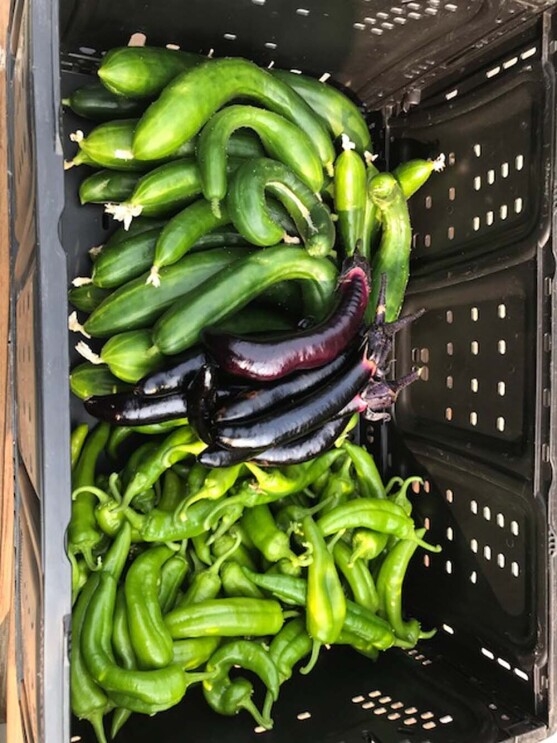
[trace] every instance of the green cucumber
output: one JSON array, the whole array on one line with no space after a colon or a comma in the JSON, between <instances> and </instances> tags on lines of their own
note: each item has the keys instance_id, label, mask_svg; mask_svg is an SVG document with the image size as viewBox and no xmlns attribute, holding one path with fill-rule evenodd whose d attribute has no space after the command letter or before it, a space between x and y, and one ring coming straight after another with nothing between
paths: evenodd
<instances>
[{"instance_id":1,"label":"green cucumber","mask_svg":"<svg viewBox=\"0 0 557 743\"><path fill-rule=\"evenodd\" d=\"M163 228L167 221L166 219L157 219L145 217L140 217L133 220L127 231L122 224L113 232L105 243L102 249L114 246L122 242L126 242L129 237L158 228Z\"/></svg>"},{"instance_id":2,"label":"green cucumber","mask_svg":"<svg viewBox=\"0 0 557 743\"><path fill-rule=\"evenodd\" d=\"M369 191L370 184L375 176L380 172L374 164L372 153L366 152L364 156L366 164L366 197L362 235L362 254L371 264L371 258L376 246L376 242L380 227L380 219L378 207L371 197Z\"/></svg>"},{"instance_id":3,"label":"green cucumber","mask_svg":"<svg viewBox=\"0 0 557 743\"><path fill-rule=\"evenodd\" d=\"M191 204L169 220L161 232L156 243L151 271L148 278L148 283L158 287L160 283L160 268L174 264L185 255L195 244L197 240L216 229L231 224L226 208L220 209L220 214L216 216L208 201L201 199Z\"/></svg>"},{"instance_id":4,"label":"green cucumber","mask_svg":"<svg viewBox=\"0 0 557 743\"><path fill-rule=\"evenodd\" d=\"M290 87L253 63L241 58L224 58L215 60L208 60L178 75L149 107L140 119L134 135L133 150L135 157L140 160L152 160L164 157L176 150L182 142L189 140L197 134L215 112L234 99L248 99L291 120L307 133L318 151L324 167L331 172L335 155L333 143L325 126L303 99Z\"/></svg>"},{"instance_id":5,"label":"green cucumber","mask_svg":"<svg viewBox=\"0 0 557 743\"><path fill-rule=\"evenodd\" d=\"M433 172L439 172L443 170L445 166L445 157L442 153L434 160L415 159L402 163L393 170L392 173L399 183L406 199L408 199L425 184Z\"/></svg>"},{"instance_id":6,"label":"green cucumber","mask_svg":"<svg viewBox=\"0 0 557 743\"><path fill-rule=\"evenodd\" d=\"M334 245L335 231L329 210L314 192L304 184L292 170L282 163L268 158L259 158L247 161L239 167L231 180L227 203L232 222L241 234L255 245L266 246L274 245L285 239L285 232L282 226L275 221L269 211L266 199L267 192L283 205L294 221L306 249L311 256L325 256L331 253Z\"/></svg>"},{"instance_id":7,"label":"green cucumber","mask_svg":"<svg viewBox=\"0 0 557 743\"><path fill-rule=\"evenodd\" d=\"M334 138L338 138L344 133L355 143L357 151L362 155L367 151L371 151L372 146L370 133L366 122L358 106L344 94L333 86L307 76L294 73L285 70L273 69L271 74L289 85L307 102L310 107L326 124Z\"/></svg>"},{"instance_id":8,"label":"green cucumber","mask_svg":"<svg viewBox=\"0 0 557 743\"><path fill-rule=\"evenodd\" d=\"M165 360L163 355L153 343L151 331L144 329L123 332L112 336L103 346L99 354L93 352L89 346L83 341L77 342L76 349L87 361L97 365L105 364L113 375L125 382L133 384L137 382L145 375L163 367Z\"/></svg>"},{"instance_id":9,"label":"green cucumber","mask_svg":"<svg viewBox=\"0 0 557 743\"><path fill-rule=\"evenodd\" d=\"M87 136L80 130L71 134L70 138L79 144L79 151L72 161L66 164L66 169L74 165L86 164L99 168L117 169L141 173L170 161L186 157L194 157L197 149L197 137L182 143L180 147L165 158L149 161L140 161L133 157L131 150L134 132L139 119L122 119L108 121L98 125L90 131ZM227 155L234 157L258 157L265 153L258 139L249 132L237 132L228 140Z\"/></svg>"},{"instance_id":10,"label":"green cucumber","mask_svg":"<svg viewBox=\"0 0 557 743\"><path fill-rule=\"evenodd\" d=\"M296 324L294 320L286 315L281 311L267 306L258 301L254 301L217 324L218 329L223 332L227 332L239 335L246 335L254 333L267 333L274 332L291 331L296 328Z\"/></svg>"},{"instance_id":11,"label":"green cucumber","mask_svg":"<svg viewBox=\"0 0 557 743\"><path fill-rule=\"evenodd\" d=\"M200 55L164 48L145 46L129 46L111 49L103 58L98 70L98 74L104 86L116 94L139 98L158 96L162 90L176 75L206 59Z\"/></svg>"},{"instance_id":12,"label":"green cucumber","mask_svg":"<svg viewBox=\"0 0 557 743\"><path fill-rule=\"evenodd\" d=\"M124 222L125 228L129 227L133 218L140 215L155 217L167 216L183 208L194 198L201 194L201 181L198 164L194 158L182 158L162 165L150 171L141 178L130 198L119 204L110 204L105 207L105 211L110 214L118 221Z\"/></svg>"},{"instance_id":13,"label":"green cucumber","mask_svg":"<svg viewBox=\"0 0 557 743\"><path fill-rule=\"evenodd\" d=\"M121 118L130 118L141 115L146 108L149 102L144 100L138 100L110 92L100 81L79 87L66 98L62 99L62 105L68 107L75 113L83 118L99 122L109 121Z\"/></svg>"},{"instance_id":14,"label":"green cucumber","mask_svg":"<svg viewBox=\"0 0 557 743\"><path fill-rule=\"evenodd\" d=\"M412 233L407 201L398 182L391 173L381 173L372 179L369 188L369 195L378 208L381 216L382 231L380 244L371 262L371 275L377 278L372 283L366 316L366 320L371 321L375 312L379 290L381 284L380 277L385 273L386 285L385 317L387 322L392 322L397 319L403 304L406 287L409 275L409 265L412 240Z\"/></svg>"},{"instance_id":15,"label":"green cucumber","mask_svg":"<svg viewBox=\"0 0 557 743\"><path fill-rule=\"evenodd\" d=\"M151 266L156 243L161 232L161 228L157 228L137 234L133 234L126 239L110 244L105 245L98 254L94 263L91 277L94 284L102 288L116 288L140 275Z\"/></svg>"},{"instance_id":16,"label":"green cucumber","mask_svg":"<svg viewBox=\"0 0 557 743\"><path fill-rule=\"evenodd\" d=\"M147 274L143 274L115 290L89 316L84 325L85 332L95 337L106 337L125 330L148 327L168 308L177 300L236 260L249 254L254 248L233 248L223 247L189 254L171 266L161 269L161 287L155 287L146 282Z\"/></svg>"},{"instance_id":17,"label":"green cucumber","mask_svg":"<svg viewBox=\"0 0 557 743\"><path fill-rule=\"evenodd\" d=\"M95 172L82 181L79 188L79 198L82 205L88 203L104 203L116 201L122 201L128 198L133 192L139 178L139 174L133 172L103 169Z\"/></svg>"},{"instance_id":18,"label":"green cucumber","mask_svg":"<svg viewBox=\"0 0 557 743\"><path fill-rule=\"evenodd\" d=\"M188 348L198 341L203 328L210 324L214 325L255 299L270 286L279 281L303 279L304 309L307 314L319 318L323 316L330 306L337 280L337 270L330 260L310 256L305 250L289 246L280 245L258 251L231 264L216 275L205 281L172 305L156 322L153 329L153 342L162 353L170 355L178 353Z\"/></svg>"},{"instance_id":19,"label":"green cucumber","mask_svg":"<svg viewBox=\"0 0 557 743\"><path fill-rule=\"evenodd\" d=\"M72 369L69 376L71 392L79 398L84 400L94 395L107 395L127 391L132 389L130 385L117 378L112 374L107 365L103 364L98 365L85 361Z\"/></svg>"},{"instance_id":20,"label":"green cucumber","mask_svg":"<svg viewBox=\"0 0 557 743\"><path fill-rule=\"evenodd\" d=\"M88 283L80 286L71 287L68 292L68 301L77 310L89 313L101 304L101 302L109 296L110 291L96 286L92 283Z\"/></svg>"},{"instance_id":21,"label":"green cucumber","mask_svg":"<svg viewBox=\"0 0 557 743\"><path fill-rule=\"evenodd\" d=\"M335 162L334 185L334 208L338 218L338 227L344 256L352 256L357 248L362 251L365 208L366 204L366 170L364 161L351 141L343 134L342 141L343 150Z\"/></svg>"},{"instance_id":22,"label":"green cucumber","mask_svg":"<svg viewBox=\"0 0 557 743\"><path fill-rule=\"evenodd\" d=\"M219 214L220 204L228 191L226 167L227 142L234 131L241 128L251 128L260 138L266 152L270 157L285 163L313 192L319 192L323 184L323 171L318 152L308 135L297 125L285 117L273 112L247 105L232 105L213 115L202 129L198 139L197 156L201 174L204 197L211 202L215 214Z\"/></svg>"},{"instance_id":23,"label":"green cucumber","mask_svg":"<svg viewBox=\"0 0 557 743\"><path fill-rule=\"evenodd\" d=\"M76 142L83 153L100 167L122 170L133 170L138 171L145 170L145 163L139 163L134 157L132 149L133 134L139 119L120 119L99 124L86 135L80 129L70 134L71 141Z\"/></svg>"}]
</instances>

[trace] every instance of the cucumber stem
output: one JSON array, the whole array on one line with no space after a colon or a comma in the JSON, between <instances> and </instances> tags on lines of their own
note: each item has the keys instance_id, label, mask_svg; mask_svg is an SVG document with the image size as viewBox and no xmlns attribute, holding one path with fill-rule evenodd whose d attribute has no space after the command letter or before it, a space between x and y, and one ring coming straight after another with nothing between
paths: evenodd
<instances>
[{"instance_id":1,"label":"cucumber stem","mask_svg":"<svg viewBox=\"0 0 557 743\"><path fill-rule=\"evenodd\" d=\"M141 205L135 205L124 202L120 203L107 203L105 206L105 212L113 216L114 219L124 223L124 229L128 231L134 217L140 216L142 212L143 208Z\"/></svg>"},{"instance_id":2,"label":"cucumber stem","mask_svg":"<svg viewBox=\"0 0 557 743\"><path fill-rule=\"evenodd\" d=\"M150 270L149 276L147 278L145 283L153 285L155 287L160 287L160 280L159 269L157 265L153 265Z\"/></svg>"},{"instance_id":3,"label":"cucumber stem","mask_svg":"<svg viewBox=\"0 0 557 743\"><path fill-rule=\"evenodd\" d=\"M75 348L78 353L93 364L98 365L103 363L103 361L99 355L92 351L92 349L83 341L81 341L76 344Z\"/></svg>"},{"instance_id":4,"label":"cucumber stem","mask_svg":"<svg viewBox=\"0 0 557 743\"><path fill-rule=\"evenodd\" d=\"M69 160L64 160L63 167L64 171L66 171L76 166L76 164L73 160L67 161Z\"/></svg>"},{"instance_id":5,"label":"cucumber stem","mask_svg":"<svg viewBox=\"0 0 557 743\"><path fill-rule=\"evenodd\" d=\"M342 133L341 136L341 144L342 148L344 151L353 150L355 149L355 143L350 140L348 136L344 133Z\"/></svg>"},{"instance_id":6,"label":"cucumber stem","mask_svg":"<svg viewBox=\"0 0 557 743\"><path fill-rule=\"evenodd\" d=\"M78 287L90 284L92 283L92 278L90 277L75 277L71 282L74 287Z\"/></svg>"},{"instance_id":7,"label":"cucumber stem","mask_svg":"<svg viewBox=\"0 0 557 743\"><path fill-rule=\"evenodd\" d=\"M433 170L436 172L441 172L445 167L445 157L444 153L441 153L433 162Z\"/></svg>"},{"instance_id":8,"label":"cucumber stem","mask_svg":"<svg viewBox=\"0 0 557 743\"><path fill-rule=\"evenodd\" d=\"M87 338L91 338L91 336L79 322L77 316L77 312L75 311L69 315L68 322L68 329L73 332L78 332L82 334Z\"/></svg>"},{"instance_id":9,"label":"cucumber stem","mask_svg":"<svg viewBox=\"0 0 557 743\"><path fill-rule=\"evenodd\" d=\"M103 248L103 245L97 245L99 246L94 246L89 249L88 253L91 257L92 258L96 258L101 252Z\"/></svg>"}]
</instances>

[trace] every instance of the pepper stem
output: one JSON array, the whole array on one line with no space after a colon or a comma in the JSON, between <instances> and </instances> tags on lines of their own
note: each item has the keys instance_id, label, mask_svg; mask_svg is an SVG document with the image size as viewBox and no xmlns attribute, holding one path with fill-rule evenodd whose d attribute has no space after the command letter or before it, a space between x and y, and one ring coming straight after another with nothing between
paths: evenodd
<instances>
[{"instance_id":1,"label":"pepper stem","mask_svg":"<svg viewBox=\"0 0 557 743\"><path fill-rule=\"evenodd\" d=\"M264 701L262 712L263 717L267 719L271 719L271 713L274 700L273 696L270 691L267 691Z\"/></svg>"},{"instance_id":2,"label":"pepper stem","mask_svg":"<svg viewBox=\"0 0 557 743\"><path fill-rule=\"evenodd\" d=\"M93 728L98 743L107 743L106 737L103 724L103 714L100 710L96 710L88 715L87 718Z\"/></svg>"},{"instance_id":3,"label":"pepper stem","mask_svg":"<svg viewBox=\"0 0 557 743\"><path fill-rule=\"evenodd\" d=\"M273 720L261 714L255 705L250 699L246 699L240 703L239 707L244 709L249 712L257 724L267 730L273 729Z\"/></svg>"},{"instance_id":4,"label":"pepper stem","mask_svg":"<svg viewBox=\"0 0 557 743\"><path fill-rule=\"evenodd\" d=\"M322 645L322 643L316 640L313 640L312 651L308 663L301 668L300 669L300 673L304 675L309 674L314 667L318 659L319 655Z\"/></svg>"},{"instance_id":5,"label":"pepper stem","mask_svg":"<svg viewBox=\"0 0 557 743\"><path fill-rule=\"evenodd\" d=\"M102 489L92 485L84 485L72 491L71 498L72 496L72 500L76 500L77 496L83 492L88 492L96 496L99 500L101 504L106 504L111 500L110 496Z\"/></svg>"}]
</instances>

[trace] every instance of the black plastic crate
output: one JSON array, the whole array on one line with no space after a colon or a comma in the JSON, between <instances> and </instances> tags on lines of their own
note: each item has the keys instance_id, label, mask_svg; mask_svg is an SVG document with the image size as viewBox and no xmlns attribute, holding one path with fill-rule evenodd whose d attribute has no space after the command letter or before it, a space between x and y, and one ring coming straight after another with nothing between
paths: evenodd
<instances>
[{"instance_id":1,"label":"black plastic crate","mask_svg":"<svg viewBox=\"0 0 557 743\"><path fill-rule=\"evenodd\" d=\"M416 513L443 547L442 554L418 553L407 581L410 611L440 632L413 652L389 651L376 663L336 649L324 654L310 677L297 676L281 689L273 731L256 733L248 716L222 720L208 710L195 689L178 708L151 718L134 715L120 735L122 741L273 742L374 743L487 743L498 741L540 741L556 729L554 616L555 578L555 500L551 480L556 455L552 396L554 287L554 59L557 29L547 3L423 0L391 4L372 0L200 0L133 3L21 0L13 5L8 57L12 247L12 353L15 384L17 611L20 704L28 741L59 743L75 735L92 741L90 727L71 720L69 710L70 573L64 550L64 533L70 515L69 430L82 413L69 394L67 372L75 353L68 343L66 290L70 279L86 266L86 249L103 241L112 227L97 206L78 207L79 169L63 174L63 158L74 154L68 136L78 122L61 111L60 98L92 76L101 53L140 32L149 44L173 43L194 51L239 55L320 76L323 72L363 104L385 166L411 157L445 155L448 166L411 199L415 241L407 310L425 307L428 312L396 340L395 370L423 366L422 380L400 395L392 424L361 428L385 474L421 473L425 485L413 495Z\"/></svg>"}]
</instances>

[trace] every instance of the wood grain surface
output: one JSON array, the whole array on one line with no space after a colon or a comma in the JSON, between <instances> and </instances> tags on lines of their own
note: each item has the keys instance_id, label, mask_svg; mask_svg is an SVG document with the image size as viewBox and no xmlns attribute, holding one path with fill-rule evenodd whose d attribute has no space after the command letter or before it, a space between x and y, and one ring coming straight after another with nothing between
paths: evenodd
<instances>
[{"instance_id":1,"label":"wood grain surface","mask_svg":"<svg viewBox=\"0 0 557 743\"><path fill-rule=\"evenodd\" d=\"M7 722L6 740L12 743L20 743L23 739L17 699L17 682L15 660L15 613L13 604L14 588L14 500L10 394L11 388L8 363L9 341L9 232L8 228L6 92L5 80L6 68L7 30L10 6L9 0L0 0L0 202L0 444L0 599L0 722Z\"/></svg>"}]
</instances>

